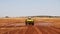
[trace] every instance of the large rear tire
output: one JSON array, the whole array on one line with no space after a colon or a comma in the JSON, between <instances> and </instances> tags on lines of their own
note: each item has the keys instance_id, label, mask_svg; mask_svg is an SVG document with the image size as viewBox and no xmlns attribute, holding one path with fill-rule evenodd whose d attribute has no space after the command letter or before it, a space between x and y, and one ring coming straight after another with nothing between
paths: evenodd
<instances>
[{"instance_id":1,"label":"large rear tire","mask_svg":"<svg viewBox=\"0 0 60 34\"><path fill-rule=\"evenodd\" d=\"M32 25L34 25L34 21L33 20Z\"/></svg>"},{"instance_id":2,"label":"large rear tire","mask_svg":"<svg viewBox=\"0 0 60 34\"><path fill-rule=\"evenodd\" d=\"M26 26L29 25L34 25L34 22L26 22L28 21L25 22Z\"/></svg>"},{"instance_id":3,"label":"large rear tire","mask_svg":"<svg viewBox=\"0 0 60 34\"><path fill-rule=\"evenodd\" d=\"M28 25L28 23L24 23L27 25Z\"/></svg>"}]
</instances>

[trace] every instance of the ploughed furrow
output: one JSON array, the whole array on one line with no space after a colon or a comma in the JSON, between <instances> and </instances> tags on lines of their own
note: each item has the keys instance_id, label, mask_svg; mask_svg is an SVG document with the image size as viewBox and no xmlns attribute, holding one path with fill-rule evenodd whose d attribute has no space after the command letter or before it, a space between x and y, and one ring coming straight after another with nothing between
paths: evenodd
<instances>
[{"instance_id":1,"label":"ploughed furrow","mask_svg":"<svg viewBox=\"0 0 60 34\"><path fill-rule=\"evenodd\" d=\"M60 34L52 29L51 28L53 27L49 26L47 27L43 27L52 33L53 34Z\"/></svg>"},{"instance_id":2,"label":"ploughed furrow","mask_svg":"<svg viewBox=\"0 0 60 34\"><path fill-rule=\"evenodd\" d=\"M17 29L19 30L13 30L6 33L10 34L24 34L26 30L27 29Z\"/></svg>"},{"instance_id":3,"label":"ploughed furrow","mask_svg":"<svg viewBox=\"0 0 60 34\"><path fill-rule=\"evenodd\" d=\"M53 26L49 27L48 28L58 33L59 34L60 34L60 29L58 27L58 29Z\"/></svg>"},{"instance_id":4,"label":"ploughed furrow","mask_svg":"<svg viewBox=\"0 0 60 34\"><path fill-rule=\"evenodd\" d=\"M18 27L13 28L15 27L12 28L0 28L0 34L60 34L60 29L58 28L53 27L55 26L38 26L40 25L36 26L32 26L28 25L30 26Z\"/></svg>"},{"instance_id":5,"label":"ploughed furrow","mask_svg":"<svg viewBox=\"0 0 60 34\"><path fill-rule=\"evenodd\" d=\"M36 30L34 26L28 26L28 28L25 34L39 34Z\"/></svg>"},{"instance_id":6,"label":"ploughed furrow","mask_svg":"<svg viewBox=\"0 0 60 34\"><path fill-rule=\"evenodd\" d=\"M25 32L27 29L27 27L17 27L19 28L14 28L4 29L0 30L3 32L1 33L0 34L25 34Z\"/></svg>"},{"instance_id":7,"label":"ploughed furrow","mask_svg":"<svg viewBox=\"0 0 60 34\"><path fill-rule=\"evenodd\" d=\"M42 34L58 34L58 33L49 28L48 27L48 26L37 26L42 32ZM49 27L50 27L51 26L49 26Z\"/></svg>"},{"instance_id":8,"label":"ploughed furrow","mask_svg":"<svg viewBox=\"0 0 60 34\"><path fill-rule=\"evenodd\" d=\"M35 25L35 30L39 33L37 34L42 34L41 30L39 30Z\"/></svg>"},{"instance_id":9,"label":"ploughed furrow","mask_svg":"<svg viewBox=\"0 0 60 34\"><path fill-rule=\"evenodd\" d=\"M6 33L10 30L6 29L2 28L2 30L0 27L0 34L5 34L3 33L8 34Z\"/></svg>"},{"instance_id":10,"label":"ploughed furrow","mask_svg":"<svg viewBox=\"0 0 60 34\"><path fill-rule=\"evenodd\" d=\"M33 27L31 26L27 26L28 28L25 34L31 34L35 31L33 31Z\"/></svg>"},{"instance_id":11,"label":"ploughed furrow","mask_svg":"<svg viewBox=\"0 0 60 34\"><path fill-rule=\"evenodd\" d=\"M17 33L20 34L25 34L25 33L27 29L21 29L20 31L19 29Z\"/></svg>"},{"instance_id":12,"label":"ploughed furrow","mask_svg":"<svg viewBox=\"0 0 60 34\"><path fill-rule=\"evenodd\" d=\"M14 30L9 32L9 34L23 34L23 30L22 29L20 30Z\"/></svg>"},{"instance_id":13,"label":"ploughed furrow","mask_svg":"<svg viewBox=\"0 0 60 34\"><path fill-rule=\"evenodd\" d=\"M7 34L14 34L18 31L17 30L14 30L7 32Z\"/></svg>"},{"instance_id":14,"label":"ploughed furrow","mask_svg":"<svg viewBox=\"0 0 60 34\"><path fill-rule=\"evenodd\" d=\"M42 26L37 26L38 29L41 30L42 34L53 34L50 32Z\"/></svg>"}]
</instances>

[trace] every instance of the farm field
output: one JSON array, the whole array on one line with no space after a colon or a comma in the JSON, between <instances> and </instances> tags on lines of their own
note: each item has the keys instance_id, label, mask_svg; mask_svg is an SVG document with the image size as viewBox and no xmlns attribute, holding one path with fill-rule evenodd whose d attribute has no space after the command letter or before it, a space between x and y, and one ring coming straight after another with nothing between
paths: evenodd
<instances>
[{"instance_id":1,"label":"farm field","mask_svg":"<svg viewBox=\"0 0 60 34\"><path fill-rule=\"evenodd\" d=\"M26 18L0 18L0 23L24 23ZM36 17L32 19L36 20L35 21L35 23L41 22L45 22L56 23L60 23L60 18L42 18L38 17L40 18Z\"/></svg>"},{"instance_id":2,"label":"farm field","mask_svg":"<svg viewBox=\"0 0 60 34\"><path fill-rule=\"evenodd\" d=\"M0 18L0 34L60 34L60 18L34 18L35 20L35 25L34 26L30 25L26 26L24 22L26 18Z\"/></svg>"},{"instance_id":3,"label":"farm field","mask_svg":"<svg viewBox=\"0 0 60 34\"><path fill-rule=\"evenodd\" d=\"M14 27L3 27L5 28L1 27L0 30L0 34L60 34L60 28L56 28L53 26L47 26L37 25L33 26L29 25L31 26L26 26Z\"/></svg>"}]
</instances>

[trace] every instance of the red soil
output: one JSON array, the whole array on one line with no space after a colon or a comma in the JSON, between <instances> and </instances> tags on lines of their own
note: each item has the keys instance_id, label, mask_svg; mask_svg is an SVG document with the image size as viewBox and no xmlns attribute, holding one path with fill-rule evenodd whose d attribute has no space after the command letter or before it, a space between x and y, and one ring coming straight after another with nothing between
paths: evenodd
<instances>
[{"instance_id":1,"label":"red soil","mask_svg":"<svg viewBox=\"0 0 60 34\"><path fill-rule=\"evenodd\" d=\"M7 28L9 27L5 27L3 28L4 27L0 28L0 34L60 34L60 29L58 28L53 27L55 26L42 26L37 25L33 26L27 26L15 27L11 27Z\"/></svg>"},{"instance_id":2,"label":"red soil","mask_svg":"<svg viewBox=\"0 0 60 34\"><path fill-rule=\"evenodd\" d=\"M35 25L34 26L25 26L25 24L22 26L19 25L19 27L15 27L18 22L19 23L24 23L25 19L26 18L6 18L8 19L4 18L2 19L0 18L0 34L60 34L60 18L45 18L47 19L43 18L35 18ZM45 26L47 25L42 26L40 25L36 25L38 23L50 23L54 24L50 26L49 25ZM8 22L8 25L12 23L15 24L15 25L9 25L13 27L6 27ZM3 25L5 27L1 27Z\"/></svg>"}]
</instances>

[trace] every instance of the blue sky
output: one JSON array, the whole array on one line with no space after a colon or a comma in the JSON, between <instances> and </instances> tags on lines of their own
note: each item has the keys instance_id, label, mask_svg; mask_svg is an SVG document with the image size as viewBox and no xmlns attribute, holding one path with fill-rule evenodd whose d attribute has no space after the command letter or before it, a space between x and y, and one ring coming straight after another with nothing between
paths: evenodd
<instances>
[{"instance_id":1,"label":"blue sky","mask_svg":"<svg viewBox=\"0 0 60 34\"><path fill-rule=\"evenodd\" d=\"M0 17L3 16L25 16L38 15L47 15L60 16L60 0L0 0Z\"/></svg>"}]
</instances>

